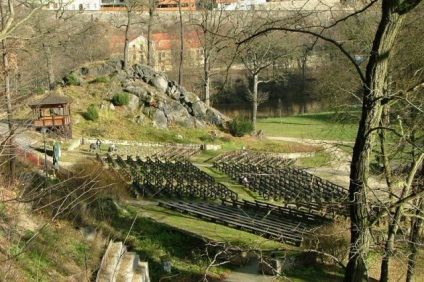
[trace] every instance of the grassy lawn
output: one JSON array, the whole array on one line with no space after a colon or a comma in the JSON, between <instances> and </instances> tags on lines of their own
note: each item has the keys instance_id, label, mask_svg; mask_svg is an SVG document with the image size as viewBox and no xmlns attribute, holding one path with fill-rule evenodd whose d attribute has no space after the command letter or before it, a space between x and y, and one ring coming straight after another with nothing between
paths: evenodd
<instances>
[{"instance_id":1,"label":"grassy lawn","mask_svg":"<svg viewBox=\"0 0 424 282\"><path fill-rule=\"evenodd\" d=\"M169 226L195 234L216 242L224 242L232 246L267 249L274 249L283 247L284 245L275 241L271 240L246 232L211 222L200 220L195 217L157 206L132 205L132 209L136 211L144 217L153 219L158 222L163 223Z\"/></svg>"},{"instance_id":2,"label":"grassy lawn","mask_svg":"<svg viewBox=\"0 0 424 282\"><path fill-rule=\"evenodd\" d=\"M341 115L333 113L318 113L314 114L309 114L285 117L281 118L273 118L259 119L257 125L258 130L260 129L264 131L266 136L278 136L302 138L307 139L330 140L354 141L356 134L358 119L354 114L345 115Z\"/></svg>"}]
</instances>

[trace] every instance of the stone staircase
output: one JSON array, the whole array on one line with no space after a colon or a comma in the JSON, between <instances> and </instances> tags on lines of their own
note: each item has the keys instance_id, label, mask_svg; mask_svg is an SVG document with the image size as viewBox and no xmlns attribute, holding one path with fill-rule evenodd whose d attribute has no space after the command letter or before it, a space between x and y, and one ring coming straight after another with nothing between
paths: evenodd
<instances>
[{"instance_id":1,"label":"stone staircase","mask_svg":"<svg viewBox=\"0 0 424 282\"><path fill-rule=\"evenodd\" d=\"M96 282L150 282L148 270L148 263L139 261L139 256L133 252L128 252L122 242L116 242L110 241L110 242L104 255L96 278Z\"/></svg>"}]
</instances>

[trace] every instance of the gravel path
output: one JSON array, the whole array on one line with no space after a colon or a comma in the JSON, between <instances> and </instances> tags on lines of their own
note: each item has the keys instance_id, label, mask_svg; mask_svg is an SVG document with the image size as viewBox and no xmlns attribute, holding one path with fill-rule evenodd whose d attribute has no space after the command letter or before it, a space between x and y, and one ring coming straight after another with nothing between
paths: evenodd
<instances>
[{"instance_id":1,"label":"gravel path","mask_svg":"<svg viewBox=\"0 0 424 282\"><path fill-rule=\"evenodd\" d=\"M298 138L286 137L266 137L271 140L283 141L315 145L323 147L323 149L330 153L331 157L331 161L329 166L321 167L315 167L306 170L313 174L329 180L337 184L347 188L349 184L349 180L350 166L351 157L346 151L342 150L337 146L341 146L340 145L353 147L353 142L334 141L324 140L302 139Z\"/></svg>"},{"instance_id":2,"label":"gravel path","mask_svg":"<svg viewBox=\"0 0 424 282\"><path fill-rule=\"evenodd\" d=\"M273 276L263 275L258 272L259 270L259 264L256 258L257 257L252 257L247 265L231 272L222 282L269 282L276 281L276 277Z\"/></svg>"},{"instance_id":3,"label":"gravel path","mask_svg":"<svg viewBox=\"0 0 424 282\"><path fill-rule=\"evenodd\" d=\"M22 149L26 151L32 151L32 149L30 146L38 142L38 141L28 137L25 133L26 129L18 130L20 129L18 129L15 135L15 143ZM7 124L5 123L0 123L0 135L2 140L4 139L3 138L7 137L9 133L9 129Z\"/></svg>"}]
</instances>

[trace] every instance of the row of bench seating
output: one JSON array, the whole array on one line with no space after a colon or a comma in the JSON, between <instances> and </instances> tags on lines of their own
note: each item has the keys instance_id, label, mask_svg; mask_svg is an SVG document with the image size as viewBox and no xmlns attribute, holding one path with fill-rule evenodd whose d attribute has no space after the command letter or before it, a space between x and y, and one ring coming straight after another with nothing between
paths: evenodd
<instances>
[{"instance_id":1,"label":"row of bench seating","mask_svg":"<svg viewBox=\"0 0 424 282\"><path fill-rule=\"evenodd\" d=\"M276 207L271 210L265 205L250 202L233 200L235 201L223 201L222 205L210 203L165 202L159 202L160 206L198 217L220 224L239 229L281 242L288 245L300 246L303 240L303 235L311 230L317 224L322 222L313 221L308 218L307 222L298 219L304 215L295 210L288 211L288 209L283 211ZM321 218L325 221L327 219Z\"/></svg>"},{"instance_id":2,"label":"row of bench seating","mask_svg":"<svg viewBox=\"0 0 424 282\"><path fill-rule=\"evenodd\" d=\"M318 177L300 169L288 166L278 168L268 165L255 165L251 163L245 163L243 159L233 158L230 162L228 158L219 159L213 162L213 166L227 175L236 180L248 179L243 183L250 189L260 194L264 199L269 200L282 201L285 205L290 204L297 206L306 207L301 203L309 205L308 210L318 214L322 213L325 214L328 212L333 216L340 214L346 215L346 205L348 194L347 189Z\"/></svg>"},{"instance_id":3,"label":"row of bench seating","mask_svg":"<svg viewBox=\"0 0 424 282\"><path fill-rule=\"evenodd\" d=\"M295 162L295 159L284 158L273 154L269 153L258 152L250 150L243 149L241 150L233 151L220 154L214 157L211 161L214 162L241 163L248 163L252 165L266 165L278 168L290 166Z\"/></svg>"},{"instance_id":4,"label":"row of bench seating","mask_svg":"<svg viewBox=\"0 0 424 282\"><path fill-rule=\"evenodd\" d=\"M162 162L159 158L154 159L148 158L145 161L138 157L134 160L128 155L126 163L130 165L130 171L133 176L133 184L141 194L149 196L188 197L192 198L213 199L237 199L238 195L221 183L216 182L214 178L201 170L186 160L181 160L171 161L168 159Z\"/></svg>"}]
</instances>

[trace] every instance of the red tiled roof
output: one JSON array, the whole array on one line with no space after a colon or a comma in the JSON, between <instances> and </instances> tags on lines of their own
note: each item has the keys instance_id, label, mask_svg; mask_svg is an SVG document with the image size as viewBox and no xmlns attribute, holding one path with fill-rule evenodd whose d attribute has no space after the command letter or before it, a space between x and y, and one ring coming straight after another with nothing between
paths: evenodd
<instances>
[{"instance_id":1,"label":"red tiled roof","mask_svg":"<svg viewBox=\"0 0 424 282\"><path fill-rule=\"evenodd\" d=\"M172 47L172 45L176 45L180 43L180 41L179 34L167 33L156 33L152 34L152 41L155 42L156 46L156 50L170 50ZM184 35L185 44L186 43L188 48L200 48L201 46L200 41L199 43L198 33L194 31L189 31L191 32L185 32Z\"/></svg>"},{"instance_id":2,"label":"red tiled roof","mask_svg":"<svg viewBox=\"0 0 424 282\"><path fill-rule=\"evenodd\" d=\"M111 53L122 53L123 51L124 44L125 40L125 36L123 35L109 34L105 36L109 43L109 48ZM129 41L131 41L138 37L138 35L129 35Z\"/></svg>"},{"instance_id":3,"label":"red tiled roof","mask_svg":"<svg viewBox=\"0 0 424 282\"><path fill-rule=\"evenodd\" d=\"M156 51L171 50L173 46L179 46L180 42L179 34L171 33L152 33L152 40L155 44ZM110 50L111 53L122 53L124 45L124 35L109 34L106 37L109 42ZM186 48L200 48L201 46L197 32L193 31L189 31L184 33ZM139 35L133 34L129 36L129 40L131 41L137 38ZM147 37L147 35L143 35L141 36Z\"/></svg>"}]
</instances>

